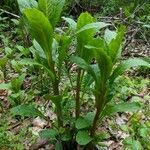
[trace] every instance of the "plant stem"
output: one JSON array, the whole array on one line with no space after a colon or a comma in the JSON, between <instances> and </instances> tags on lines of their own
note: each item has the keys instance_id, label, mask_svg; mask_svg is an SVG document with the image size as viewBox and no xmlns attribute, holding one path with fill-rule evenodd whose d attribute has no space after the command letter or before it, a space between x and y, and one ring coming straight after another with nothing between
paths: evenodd
<instances>
[{"instance_id":1,"label":"plant stem","mask_svg":"<svg viewBox=\"0 0 150 150\"><path fill-rule=\"evenodd\" d=\"M56 113L58 121L58 126L60 126L58 127L63 126L62 117L62 110L61 103L60 101L56 107ZM57 79L51 84L53 84L53 88L54 96L59 96L59 82Z\"/></svg>"},{"instance_id":2,"label":"plant stem","mask_svg":"<svg viewBox=\"0 0 150 150\"><path fill-rule=\"evenodd\" d=\"M96 112L93 123L90 133L90 134L92 137L96 134L95 133L97 122L99 118L100 112L101 112L100 109L101 111L100 107L97 107L96 110Z\"/></svg>"},{"instance_id":3,"label":"plant stem","mask_svg":"<svg viewBox=\"0 0 150 150\"><path fill-rule=\"evenodd\" d=\"M57 74L54 66L54 62L49 62L49 64L53 73L54 73L55 77L55 79L52 83L54 96L59 96L59 80L57 78ZM61 103L60 101L56 107L56 113L58 121L58 127L59 127L63 126L62 115L62 110Z\"/></svg>"},{"instance_id":4,"label":"plant stem","mask_svg":"<svg viewBox=\"0 0 150 150\"><path fill-rule=\"evenodd\" d=\"M81 89L80 83L81 69L78 69L77 81L76 92L76 119L79 117L80 113L80 87Z\"/></svg>"},{"instance_id":5,"label":"plant stem","mask_svg":"<svg viewBox=\"0 0 150 150\"><path fill-rule=\"evenodd\" d=\"M105 95L106 91L105 90L101 90L103 91L100 95L96 96L98 95L95 96L96 104L96 112L93 123L92 127L90 131L91 138L92 137L94 137L96 129L97 123L99 119L99 117L102 111L106 100L105 99Z\"/></svg>"},{"instance_id":6,"label":"plant stem","mask_svg":"<svg viewBox=\"0 0 150 150\"><path fill-rule=\"evenodd\" d=\"M72 83L71 77L69 71L67 71L67 75L70 82L71 87L73 91L73 98L76 99L76 94L74 90L73 81Z\"/></svg>"},{"instance_id":7,"label":"plant stem","mask_svg":"<svg viewBox=\"0 0 150 150\"><path fill-rule=\"evenodd\" d=\"M105 95L106 94L101 94L103 95L98 96L98 99L97 96L95 96L96 102L97 103L97 99L99 103L99 104L96 104L96 113L93 121L93 124L90 131L90 136L93 137L95 136L96 126L97 128L97 123L99 119L99 117L103 109L103 108L105 101L105 97L104 99ZM93 150L95 145L94 144L93 142L90 142L87 147L88 150Z\"/></svg>"}]
</instances>

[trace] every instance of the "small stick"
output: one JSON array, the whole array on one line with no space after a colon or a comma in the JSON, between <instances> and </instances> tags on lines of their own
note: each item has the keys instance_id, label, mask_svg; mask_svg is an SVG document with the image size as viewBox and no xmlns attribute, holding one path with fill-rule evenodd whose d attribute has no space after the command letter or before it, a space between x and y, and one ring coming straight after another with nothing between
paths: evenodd
<instances>
[{"instance_id":1,"label":"small stick","mask_svg":"<svg viewBox=\"0 0 150 150\"><path fill-rule=\"evenodd\" d=\"M10 15L14 17L19 19L21 17L17 15L7 11L2 9L0 9L0 11Z\"/></svg>"}]
</instances>

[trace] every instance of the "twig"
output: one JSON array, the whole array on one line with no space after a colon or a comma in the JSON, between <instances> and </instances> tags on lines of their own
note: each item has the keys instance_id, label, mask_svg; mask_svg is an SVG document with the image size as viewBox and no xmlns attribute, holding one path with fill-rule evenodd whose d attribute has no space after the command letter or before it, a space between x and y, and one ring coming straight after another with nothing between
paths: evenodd
<instances>
[{"instance_id":1,"label":"twig","mask_svg":"<svg viewBox=\"0 0 150 150\"><path fill-rule=\"evenodd\" d=\"M113 17L105 16L103 17L98 17L98 19L106 19L115 20L119 20L121 19L117 17Z\"/></svg>"},{"instance_id":2,"label":"twig","mask_svg":"<svg viewBox=\"0 0 150 150\"><path fill-rule=\"evenodd\" d=\"M0 9L0 11L10 15L14 17L19 19L21 17L17 15L7 11L2 9Z\"/></svg>"}]
</instances>

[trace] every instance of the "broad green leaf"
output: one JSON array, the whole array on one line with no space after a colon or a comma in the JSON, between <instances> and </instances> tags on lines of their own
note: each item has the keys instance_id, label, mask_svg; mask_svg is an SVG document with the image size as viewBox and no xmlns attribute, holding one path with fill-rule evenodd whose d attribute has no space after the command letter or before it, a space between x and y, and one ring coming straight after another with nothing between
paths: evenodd
<instances>
[{"instance_id":1,"label":"broad green leaf","mask_svg":"<svg viewBox=\"0 0 150 150\"><path fill-rule=\"evenodd\" d=\"M20 11L22 12L27 8L37 8L38 6L38 4L36 0L17 0Z\"/></svg>"},{"instance_id":2,"label":"broad green leaf","mask_svg":"<svg viewBox=\"0 0 150 150\"><path fill-rule=\"evenodd\" d=\"M97 52L96 59L100 70L101 78L101 82L105 83L111 72L112 68L112 63L111 59L104 50L98 49L100 50L95 51Z\"/></svg>"},{"instance_id":3,"label":"broad green leaf","mask_svg":"<svg viewBox=\"0 0 150 150\"><path fill-rule=\"evenodd\" d=\"M51 25L48 20L43 13L36 9L26 9L24 12L25 15L27 19L27 21L29 28L31 34L33 38L34 39L38 42L44 51L47 59L48 59L49 63L52 61L52 52L51 48L52 50L53 34L53 30Z\"/></svg>"},{"instance_id":4,"label":"broad green leaf","mask_svg":"<svg viewBox=\"0 0 150 150\"><path fill-rule=\"evenodd\" d=\"M142 59L150 64L150 57L146 57L142 58Z\"/></svg>"},{"instance_id":5,"label":"broad green leaf","mask_svg":"<svg viewBox=\"0 0 150 150\"><path fill-rule=\"evenodd\" d=\"M5 52L7 57L11 57L13 53L13 50L11 48L7 47L5 47Z\"/></svg>"},{"instance_id":6,"label":"broad green leaf","mask_svg":"<svg viewBox=\"0 0 150 150\"><path fill-rule=\"evenodd\" d=\"M92 125L95 115L95 113L94 112L90 112L88 113L84 116L84 120L85 119Z\"/></svg>"},{"instance_id":7,"label":"broad green leaf","mask_svg":"<svg viewBox=\"0 0 150 150\"><path fill-rule=\"evenodd\" d=\"M16 91L12 91L11 89L11 94L7 96L9 97L7 97L12 107L20 105L20 104L24 98L25 94L23 90Z\"/></svg>"},{"instance_id":8,"label":"broad green leaf","mask_svg":"<svg viewBox=\"0 0 150 150\"><path fill-rule=\"evenodd\" d=\"M85 25L81 28L78 30L77 30L76 34L78 34L82 32L88 30L92 30L90 29L94 30L93 29L99 30L110 25L110 24L102 22L96 22L92 23L89 23Z\"/></svg>"},{"instance_id":9,"label":"broad green leaf","mask_svg":"<svg viewBox=\"0 0 150 150\"><path fill-rule=\"evenodd\" d=\"M143 25L143 27L150 28L150 25L146 24L148 25L144 24L146 25Z\"/></svg>"},{"instance_id":10,"label":"broad green leaf","mask_svg":"<svg viewBox=\"0 0 150 150\"><path fill-rule=\"evenodd\" d=\"M65 17L62 17L62 19L66 21L69 25L72 30L75 31L76 29L77 24L73 19Z\"/></svg>"},{"instance_id":11,"label":"broad green leaf","mask_svg":"<svg viewBox=\"0 0 150 150\"><path fill-rule=\"evenodd\" d=\"M17 61L13 59L11 62L11 67L17 72L22 72L22 69L21 71L22 67Z\"/></svg>"},{"instance_id":12,"label":"broad green leaf","mask_svg":"<svg viewBox=\"0 0 150 150\"><path fill-rule=\"evenodd\" d=\"M75 123L75 125L78 130L83 129L90 128L88 127L92 126L95 114L92 112L87 113L85 116L84 116L77 119Z\"/></svg>"},{"instance_id":13,"label":"broad green leaf","mask_svg":"<svg viewBox=\"0 0 150 150\"><path fill-rule=\"evenodd\" d=\"M8 63L9 59L6 57L2 57L4 58L0 58L0 69L4 69L5 68L7 63Z\"/></svg>"},{"instance_id":14,"label":"broad green leaf","mask_svg":"<svg viewBox=\"0 0 150 150\"><path fill-rule=\"evenodd\" d=\"M136 58L131 59L133 58L126 60L122 62L122 63L118 65L116 69L115 69L110 77L110 83L114 83L112 82L120 75L124 73L124 71L132 67L142 66L146 66L146 67L150 68L150 63L146 61L142 60L144 59Z\"/></svg>"},{"instance_id":15,"label":"broad green leaf","mask_svg":"<svg viewBox=\"0 0 150 150\"><path fill-rule=\"evenodd\" d=\"M19 115L23 117L35 117L39 116L40 117L44 117L44 116L37 108L36 109L34 105L22 104L24 105L20 105L15 107L11 109L11 113L14 115Z\"/></svg>"},{"instance_id":16,"label":"broad green leaf","mask_svg":"<svg viewBox=\"0 0 150 150\"><path fill-rule=\"evenodd\" d=\"M89 128L91 124L89 124L91 123L87 121L89 120L84 119L86 118L81 117L77 119L75 123L75 127L78 129L84 129Z\"/></svg>"},{"instance_id":17,"label":"broad green leaf","mask_svg":"<svg viewBox=\"0 0 150 150\"><path fill-rule=\"evenodd\" d=\"M17 91L18 93L20 89L21 91L21 87L25 78L25 76L27 75L23 74L18 77L11 80L11 90L17 93Z\"/></svg>"},{"instance_id":18,"label":"broad green leaf","mask_svg":"<svg viewBox=\"0 0 150 150\"><path fill-rule=\"evenodd\" d=\"M39 134L41 138L50 139L50 138L55 139L58 135L59 134L57 130L55 129L46 129L41 131L40 130Z\"/></svg>"},{"instance_id":19,"label":"broad green leaf","mask_svg":"<svg viewBox=\"0 0 150 150\"><path fill-rule=\"evenodd\" d=\"M88 45L85 45L86 48L91 49L100 49L100 48L105 50L106 49L105 46L106 43L104 39L100 38L94 38L88 42ZM94 57L95 57L95 56L94 55Z\"/></svg>"},{"instance_id":20,"label":"broad green leaf","mask_svg":"<svg viewBox=\"0 0 150 150\"><path fill-rule=\"evenodd\" d=\"M11 84L9 83L0 83L0 90L10 90L11 88Z\"/></svg>"},{"instance_id":21,"label":"broad green leaf","mask_svg":"<svg viewBox=\"0 0 150 150\"><path fill-rule=\"evenodd\" d=\"M87 91L91 91L91 86L93 86L94 80L92 76L88 73L86 73L83 78L82 83L82 87L83 91L81 92L86 93ZM83 93L82 98L84 95Z\"/></svg>"},{"instance_id":22,"label":"broad green leaf","mask_svg":"<svg viewBox=\"0 0 150 150\"><path fill-rule=\"evenodd\" d=\"M54 28L57 24L60 18L61 13L63 9L64 3L65 5L65 0L39 0L39 8L45 15L49 20L53 27L54 30Z\"/></svg>"},{"instance_id":23,"label":"broad green leaf","mask_svg":"<svg viewBox=\"0 0 150 150\"><path fill-rule=\"evenodd\" d=\"M79 31L86 25L90 23L93 23L94 19L93 18L89 13L85 12L86 13L82 13L79 17L77 21L77 27L76 31L77 31L78 34L76 34L77 38L77 44L78 42L77 49L77 53L80 57L84 57L86 60L85 53L86 55L86 51L84 47L93 37L95 33L95 29L91 28L85 29L87 30L82 30L82 32L78 32Z\"/></svg>"},{"instance_id":24,"label":"broad green leaf","mask_svg":"<svg viewBox=\"0 0 150 150\"><path fill-rule=\"evenodd\" d=\"M91 63L91 60L96 57L97 53L98 50L101 49L107 53L108 53L108 51L105 40L104 40L101 38L93 38L87 43L88 44L83 47L87 48L85 50L84 57L82 58L86 58L86 61L90 63Z\"/></svg>"},{"instance_id":25,"label":"broad green leaf","mask_svg":"<svg viewBox=\"0 0 150 150\"><path fill-rule=\"evenodd\" d=\"M116 38L117 34L115 31L112 31L108 29L106 29L104 34L104 38L107 43L109 44L112 40Z\"/></svg>"},{"instance_id":26,"label":"broad green leaf","mask_svg":"<svg viewBox=\"0 0 150 150\"><path fill-rule=\"evenodd\" d=\"M44 71L45 69L51 78L52 80L52 82L55 78L55 77L53 73L51 71L47 66L48 65L42 65L44 64L34 61L36 60L28 59L22 59L22 60L17 62L22 65L34 66L38 66L43 67Z\"/></svg>"},{"instance_id":27,"label":"broad green leaf","mask_svg":"<svg viewBox=\"0 0 150 150\"><path fill-rule=\"evenodd\" d=\"M138 140L135 140L130 137L129 137L123 140L123 142L124 146L128 149L133 150L143 150L143 148L141 144Z\"/></svg>"},{"instance_id":28,"label":"broad green leaf","mask_svg":"<svg viewBox=\"0 0 150 150\"><path fill-rule=\"evenodd\" d=\"M57 36L57 40L59 44L58 52L59 56L58 55L59 64L59 68L61 68L63 64L64 59L67 57L67 52L68 52L71 41L71 37L69 36L61 35L63 36Z\"/></svg>"},{"instance_id":29,"label":"broad green leaf","mask_svg":"<svg viewBox=\"0 0 150 150\"><path fill-rule=\"evenodd\" d=\"M75 63L81 68L85 70L90 74L91 74L91 75L96 82L97 82L97 78L95 73L90 65L88 64L87 63L85 60L77 56L73 56L69 59L74 63Z\"/></svg>"},{"instance_id":30,"label":"broad green leaf","mask_svg":"<svg viewBox=\"0 0 150 150\"><path fill-rule=\"evenodd\" d=\"M115 38L112 39L108 46L109 48L109 56L111 57L113 64L115 62L117 58L121 55L121 44L122 46L125 31L125 27L123 26L121 27L120 27Z\"/></svg>"},{"instance_id":31,"label":"broad green leaf","mask_svg":"<svg viewBox=\"0 0 150 150\"><path fill-rule=\"evenodd\" d=\"M120 112L131 112L139 110L141 107L141 105L137 102L133 102L129 103L123 102L124 103L110 105L106 105L105 109L103 110L102 115L103 117L108 116L110 116L115 113Z\"/></svg>"},{"instance_id":32,"label":"broad green leaf","mask_svg":"<svg viewBox=\"0 0 150 150\"><path fill-rule=\"evenodd\" d=\"M87 145L88 143L92 141L92 139L88 133L87 131L79 131L76 136L76 140L79 145Z\"/></svg>"},{"instance_id":33,"label":"broad green leaf","mask_svg":"<svg viewBox=\"0 0 150 150\"><path fill-rule=\"evenodd\" d=\"M93 113L95 112L90 112L88 113L84 116L77 119L75 123L75 125L78 130L83 129L90 128L88 127L92 126L95 114Z\"/></svg>"},{"instance_id":34,"label":"broad green leaf","mask_svg":"<svg viewBox=\"0 0 150 150\"><path fill-rule=\"evenodd\" d=\"M23 56L28 57L30 54L30 50L29 49L19 45L16 46L16 47L20 52L20 57Z\"/></svg>"},{"instance_id":35,"label":"broad green leaf","mask_svg":"<svg viewBox=\"0 0 150 150\"><path fill-rule=\"evenodd\" d=\"M62 135L61 133L61 140L67 142L65 141L70 141L72 139L72 135L71 131L67 130L69 131L65 131Z\"/></svg>"},{"instance_id":36,"label":"broad green leaf","mask_svg":"<svg viewBox=\"0 0 150 150\"><path fill-rule=\"evenodd\" d=\"M89 49L93 49L95 52L93 54L97 61L100 72L101 77L99 78L99 82L100 80L104 83L110 75L113 66L111 58L108 54L107 47L105 47L105 41L103 39L99 38L95 39L93 39L88 43L89 45L84 46Z\"/></svg>"},{"instance_id":37,"label":"broad green leaf","mask_svg":"<svg viewBox=\"0 0 150 150\"><path fill-rule=\"evenodd\" d=\"M140 136L144 138L148 138L148 137L150 134L150 128L149 127L145 125L145 126L140 128L139 132ZM148 133L149 133L149 134L148 135Z\"/></svg>"},{"instance_id":38,"label":"broad green leaf","mask_svg":"<svg viewBox=\"0 0 150 150\"><path fill-rule=\"evenodd\" d=\"M36 50L31 52L35 53L32 55L36 55L34 56L38 55L43 58L47 58L46 57L43 50L39 44L36 40L33 40L33 46L35 49Z\"/></svg>"}]
</instances>

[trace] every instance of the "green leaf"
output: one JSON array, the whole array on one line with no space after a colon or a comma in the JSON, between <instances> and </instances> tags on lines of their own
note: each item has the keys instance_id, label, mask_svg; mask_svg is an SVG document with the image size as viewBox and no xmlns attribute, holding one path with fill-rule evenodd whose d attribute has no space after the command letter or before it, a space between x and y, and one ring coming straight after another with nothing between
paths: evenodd
<instances>
[{"instance_id":1,"label":"green leaf","mask_svg":"<svg viewBox=\"0 0 150 150\"><path fill-rule=\"evenodd\" d=\"M76 128L78 129L82 129L89 128L91 126L92 126L95 114L92 112L87 113L85 116L84 116L77 119L75 123Z\"/></svg>"},{"instance_id":2,"label":"green leaf","mask_svg":"<svg viewBox=\"0 0 150 150\"><path fill-rule=\"evenodd\" d=\"M58 52L59 56L58 57L59 63L59 67L58 68L60 69L62 67L64 59L67 57L67 52L68 52L71 41L71 38L72 37L63 35L59 36L59 35L55 38L58 38L56 40L58 41L59 45Z\"/></svg>"},{"instance_id":3,"label":"green leaf","mask_svg":"<svg viewBox=\"0 0 150 150\"><path fill-rule=\"evenodd\" d=\"M133 58L126 60L122 62L122 63L118 65L116 69L115 69L110 77L110 83L113 83L116 78L120 75L124 73L124 71L132 67L142 66L146 66L146 67L150 68L150 63L147 61L142 60L144 59L136 58L131 59Z\"/></svg>"},{"instance_id":4,"label":"green leaf","mask_svg":"<svg viewBox=\"0 0 150 150\"><path fill-rule=\"evenodd\" d=\"M11 67L17 72L22 72L22 69L21 71L22 67L17 61L13 59L11 62Z\"/></svg>"},{"instance_id":5,"label":"green leaf","mask_svg":"<svg viewBox=\"0 0 150 150\"><path fill-rule=\"evenodd\" d=\"M33 40L33 47L35 48L34 52L32 49L33 56L34 54L36 58L37 55L42 58L46 58L46 57L43 50L39 44L36 40Z\"/></svg>"},{"instance_id":6,"label":"green leaf","mask_svg":"<svg viewBox=\"0 0 150 150\"><path fill-rule=\"evenodd\" d=\"M85 61L90 62L91 62L92 59L94 54L93 49L88 49L84 46L88 45L89 42L93 40L94 36L96 33L97 29L100 29L109 25L103 22L95 22L94 24L94 19L89 13L85 12L86 13L82 13L79 17L77 21L77 28L76 32L77 40L77 55L84 59Z\"/></svg>"},{"instance_id":7,"label":"green leaf","mask_svg":"<svg viewBox=\"0 0 150 150\"><path fill-rule=\"evenodd\" d=\"M125 27L123 26L121 27L120 27L115 38L112 39L108 46L109 48L109 55L111 58L113 63L114 62L115 62L117 58L121 55L121 47L123 40L125 31Z\"/></svg>"},{"instance_id":8,"label":"green leaf","mask_svg":"<svg viewBox=\"0 0 150 150\"><path fill-rule=\"evenodd\" d=\"M97 51L96 49L97 55L96 56L96 60L97 60L100 71L101 77L101 82L105 83L108 78L110 75L112 68L112 62L110 56L108 56L106 52L104 50L98 49Z\"/></svg>"},{"instance_id":9,"label":"green leaf","mask_svg":"<svg viewBox=\"0 0 150 150\"><path fill-rule=\"evenodd\" d=\"M142 59L150 64L150 57L146 57L142 58Z\"/></svg>"},{"instance_id":10,"label":"green leaf","mask_svg":"<svg viewBox=\"0 0 150 150\"><path fill-rule=\"evenodd\" d=\"M55 78L54 74L53 74L49 68L47 68L47 65L42 65L44 64L34 61L36 60L28 59L22 59L22 60L17 62L22 65L35 66L39 66L44 68L42 69L45 69L51 78L52 80L52 82Z\"/></svg>"},{"instance_id":11,"label":"green leaf","mask_svg":"<svg viewBox=\"0 0 150 150\"><path fill-rule=\"evenodd\" d=\"M30 54L30 50L29 49L19 45L16 46L16 48L20 51L19 54L20 52L20 57L23 56L28 57Z\"/></svg>"},{"instance_id":12,"label":"green leaf","mask_svg":"<svg viewBox=\"0 0 150 150\"><path fill-rule=\"evenodd\" d=\"M89 41L87 45L84 46L88 49L101 49L99 48L106 50L107 52L106 46L105 48L106 44L105 40L104 40L101 38L93 38L93 39ZM95 53L94 52L94 54L95 54ZM95 56L94 55L94 57L95 57Z\"/></svg>"},{"instance_id":13,"label":"green leaf","mask_svg":"<svg viewBox=\"0 0 150 150\"><path fill-rule=\"evenodd\" d=\"M54 30L54 28L57 24L60 18L61 13L63 9L64 3L65 5L65 0L39 0L39 8L45 15L49 20L53 27Z\"/></svg>"},{"instance_id":14,"label":"green leaf","mask_svg":"<svg viewBox=\"0 0 150 150\"><path fill-rule=\"evenodd\" d=\"M77 30L76 34L78 34L84 31L94 29L99 30L110 25L110 24L102 22L95 22L93 23L89 23L84 26L78 30Z\"/></svg>"},{"instance_id":15,"label":"green leaf","mask_svg":"<svg viewBox=\"0 0 150 150\"><path fill-rule=\"evenodd\" d=\"M106 44L105 40L104 40L101 38L93 38L87 43L88 44L83 47L87 48L85 50L84 57L82 58L86 58L86 61L90 63L91 63L91 61L92 59L98 57L96 56L100 54L98 54L99 49L104 50L107 55L108 50L106 46Z\"/></svg>"},{"instance_id":16,"label":"green leaf","mask_svg":"<svg viewBox=\"0 0 150 150\"><path fill-rule=\"evenodd\" d=\"M88 44L87 43L91 40L92 40L93 37L95 33L95 29L91 28L85 30L81 30L83 31L78 33L78 30L79 32L81 28L90 23L93 23L94 19L93 18L89 13L85 12L86 13L82 13L79 17L77 21L77 35L76 33L77 39L77 55L83 58L83 56L85 60L87 60L86 56L85 53L86 55L86 50L84 46Z\"/></svg>"},{"instance_id":17,"label":"green leaf","mask_svg":"<svg viewBox=\"0 0 150 150\"><path fill-rule=\"evenodd\" d=\"M22 12L27 8L37 8L38 6L38 2L37 4L36 0L17 0L20 11Z\"/></svg>"},{"instance_id":18,"label":"green leaf","mask_svg":"<svg viewBox=\"0 0 150 150\"><path fill-rule=\"evenodd\" d=\"M102 115L103 117L112 115L113 114L119 112L131 112L139 110L141 107L141 106L138 102L134 102L128 103L124 102L124 103L110 105L106 105L105 109L103 110Z\"/></svg>"},{"instance_id":19,"label":"green leaf","mask_svg":"<svg viewBox=\"0 0 150 150\"><path fill-rule=\"evenodd\" d=\"M45 54L48 61L51 62L52 60L52 52L51 48L52 50L53 34L53 30L51 24L50 24L48 19L47 19L43 13L36 9L26 9L24 12L25 15L27 19L27 21L29 28L31 34L33 38L34 39L38 42L44 51Z\"/></svg>"},{"instance_id":20,"label":"green leaf","mask_svg":"<svg viewBox=\"0 0 150 150\"><path fill-rule=\"evenodd\" d=\"M57 130L55 129L46 129L41 131L40 130L39 134L41 138L50 139L50 138L55 139L58 135L59 134Z\"/></svg>"},{"instance_id":21,"label":"green leaf","mask_svg":"<svg viewBox=\"0 0 150 150\"><path fill-rule=\"evenodd\" d=\"M11 88L11 84L9 83L5 84L7 83L0 83L0 90L10 90Z\"/></svg>"},{"instance_id":22,"label":"green leaf","mask_svg":"<svg viewBox=\"0 0 150 150\"><path fill-rule=\"evenodd\" d=\"M2 57L4 58L0 58L0 68L4 69L6 67L6 63L7 64L9 59L6 57Z\"/></svg>"},{"instance_id":23,"label":"green leaf","mask_svg":"<svg viewBox=\"0 0 150 150\"><path fill-rule=\"evenodd\" d=\"M76 140L79 145L87 145L88 143L92 141L92 139L88 133L87 131L79 131L76 136Z\"/></svg>"},{"instance_id":24,"label":"green leaf","mask_svg":"<svg viewBox=\"0 0 150 150\"><path fill-rule=\"evenodd\" d=\"M95 39L91 40L88 44L90 44L85 46L89 49L92 49L96 52L92 53L96 56L93 56L96 58L100 72L100 76L102 77L99 78L99 82L100 80L102 84L102 82L104 83L110 75L110 74L112 70L112 66L113 66L111 58L108 54L107 47L104 45L106 44L104 40L100 38Z\"/></svg>"},{"instance_id":25,"label":"green leaf","mask_svg":"<svg viewBox=\"0 0 150 150\"><path fill-rule=\"evenodd\" d=\"M17 93L17 91L18 93L20 89L21 91L21 87L25 78L25 76L27 75L23 74L18 77L11 80L11 90Z\"/></svg>"},{"instance_id":26,"label":"green leaf","mask_svg":"<svg viewBox=\"0 0 150 150\"><path fill-rule=\"evenodd\" d=\"M81 117L77 119L75 123L76 128L78 129L82 129L89 128L91 124L89 124L91 123L87 121L89 120L84 119L86 118Z\"/></svg>"},{"instance_id":27,"label":"green leaf","mask_svg":"<svg viewBox=\"0 0 150 150\"><path fill-rule=\"evenodd\" d=\"M150 133L150 128L148 127L141 127L139 130L139 132L140 136L144 138L148 138L148 137ZM148 135L148 133L149 133L149 134Z\"/></svg>"},{"instance_id":28,"label":"green leaf","mask_svg":"<svg viewBox=\"0 0 150 150\"><path fill-rule=\"evenodd\" d=\"M90 112L88 113L84 116L84 120L85 118L92 126L94 118L95 117L95 113L94 112Z\"/></svg>"},{"instance_id":29,"label":"green leaf","mask_svg":"<svg viewBox=\"0 0 150 150\"><path fill-rule=\"evenodd\" d=\"M75 31L76 30L77 24L73 19L65 17L62 17L62 19L66 21L69 25L72 30Z\"/></svg>"},{"instance_id":30,"label":"green leaf","mask_svg":"<svg viewBox=\"0 0 150 150\"><path fill-rule=\"evenodd\" d=\"M36 109L34 105L22 104L24 105L20 105L15 107L11 109L11 113L14 115L19 115L23 117L35 117L39 116L40 117L44 117L44 116L37 108Z\"/></svg>"},{"instance_id":31,"label":"green leaf","mask_svg":"<svg viewBox=\"0 0 150 150\"><path fill-rule=\"evenodd\" d=\"M146 24L148 25L144 24L146 25L141 26L145 28L150 28L150 25Z\"/></svg>"},{"instance_id":32,"label":"green leaf","mask_svg":"<svg viewBox=\"0 0 150 150\"><path fill-rule=\"evenodd\" d=\"M116 38L117 34L115 31L112 31L108 29L106 29L104 34L104 38L107 43L109 44L112 40Z\"/></svg>"},{"instance_id":33,"label":"green leaf","mask_svg":"<svg viewBox=\"0 0 150 150\"><path fill-rule=\"evenodd\" d=\"M123 142L124 146L129 149L134 150L143 150L141 143L137 140L135 140L130 137L129 137L123 140Z\"/></svg>"},{"instance_id":34,"label":"green leaf","mask_svg":"<svg viewBox=\"0 0 150 150\"><path fill-rule=\"evenodd\" d=\"M13 53L13 50L11 48L7 47L5 47L5 52L7 57L11 57Z\"/></svg>"},{"instance_id":35,"label":"green leaf","mask_svg":"<svg viewBox=\"0 0 150 150\"><path fill-rule=\"evenodd\" d=\"M87 64L85 60L81 58L76 56L73 56L69 59L74 63L75 63L81 68L87 71L88 73L92 75L93 79L97 82L97 78L95 72L94 72L92 67L88 64Z\"/></svg>"},{"instance_id":36,"label":"green leaf","mask_svg":"<svg viewBox=\"0 0 150 150\"><path fill-rule=\"evenodd\" d=\"M69 131L65 131L61 136L61 140L64 141L68 141L72 139L72 136L71 131L67 130Z\"/></svg>"}]
</instances>

